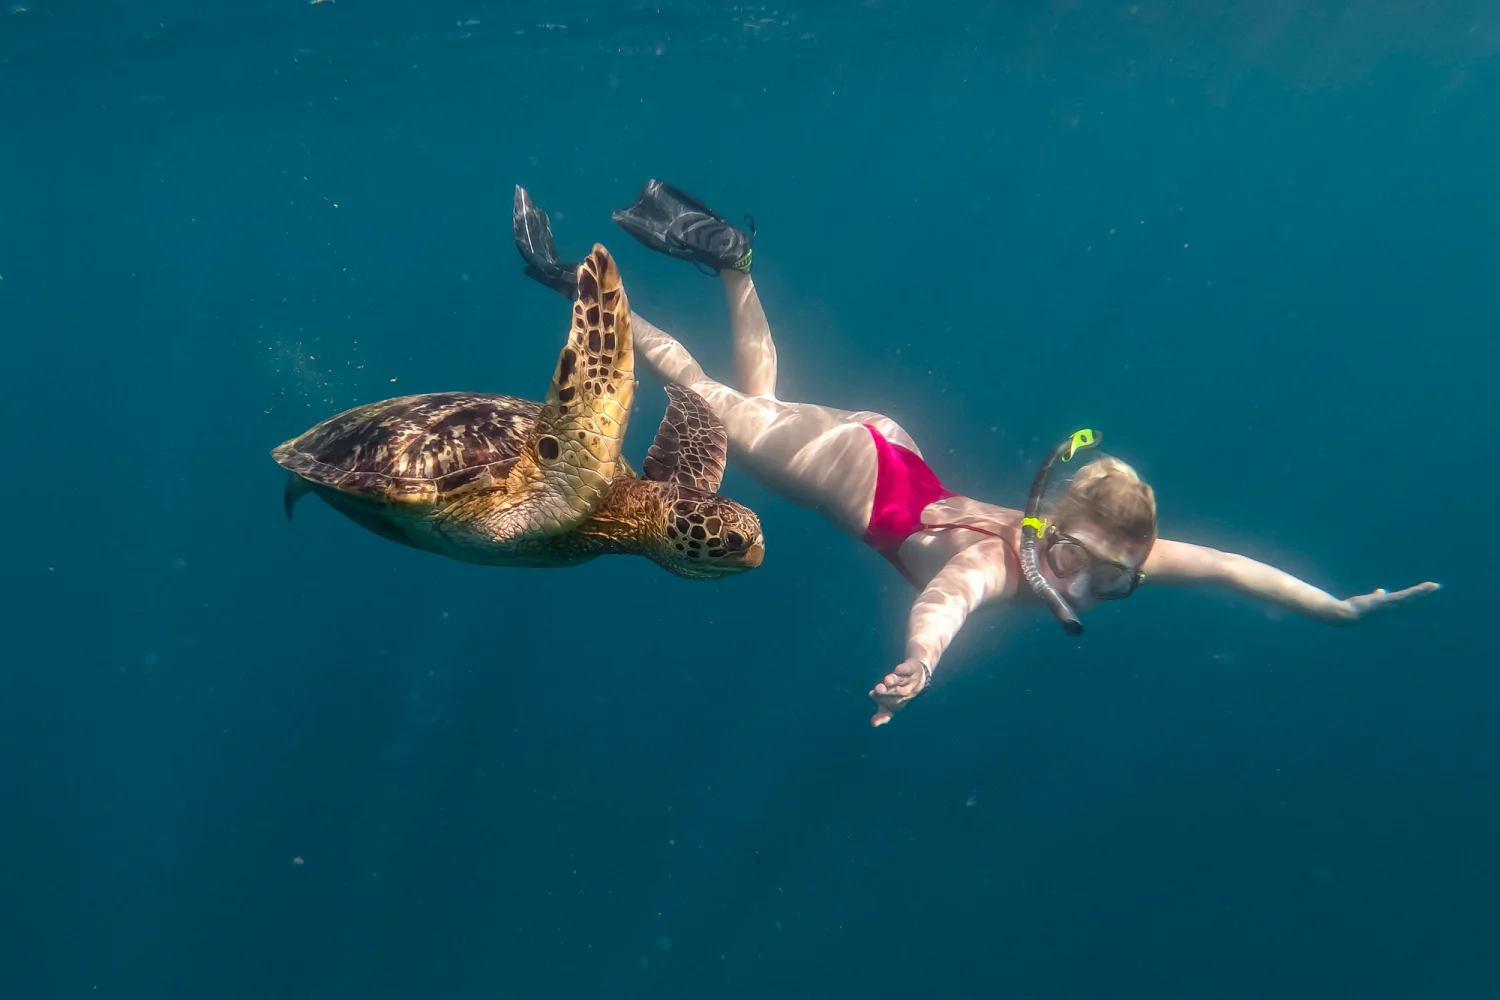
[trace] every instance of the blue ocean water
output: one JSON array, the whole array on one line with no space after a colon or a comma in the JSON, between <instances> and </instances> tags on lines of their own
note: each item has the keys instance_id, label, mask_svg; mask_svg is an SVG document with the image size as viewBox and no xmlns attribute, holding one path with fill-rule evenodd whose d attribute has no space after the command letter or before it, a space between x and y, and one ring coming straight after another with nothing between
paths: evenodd
<instances>
[{"instance_id":1,"label":"blue ocean water","mask_svg":"<svg viewBox=\"0 0 1500 1000\"><path fill-rule=\"evenodd\" d=\"M1480 600L1493 563L1490 376L1495 367L1500 10L1493 2L1005 3L253 2L28 2L0 14L0 308L10 452L0 706L0 998L569 998L573 997L1482 998L1500 991L1498 649ZM756 278L780 348L782 396L892 414L955 490L1018 505L1046 447L1078 425L1094 426L1156 486L1163 533L1269 560L1341 595L1438 579L1446 590L1388 618L1341 630L1276 615L1229 595L1151 590L1096 612L1077 641L1035 611L975 619L953 647L933 693L877 731L864 692L901 656L909 589L876 555L731 470L724 490L762 513L769 558L755 573L715 583L683 581L630 558L554 572L476 568L391 545L310 501L288 525L270 448L343 407L400 393L464 388L541 396L566 327L566 306L525 278L508 232L513 185L524 184L551 214L565 256L602 241L617 255L634 306L728 375L727 319L718 285L641 248L608 220L655 176L758 223ZM645 381L626 454L643 455L664 399Z\"/></svg>"}]
</instances>

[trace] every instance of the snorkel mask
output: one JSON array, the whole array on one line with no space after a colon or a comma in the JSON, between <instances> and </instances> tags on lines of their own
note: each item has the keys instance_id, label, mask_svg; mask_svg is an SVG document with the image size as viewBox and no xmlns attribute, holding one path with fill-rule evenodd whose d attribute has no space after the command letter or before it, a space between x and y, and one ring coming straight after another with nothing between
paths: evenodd
<instances>
[{"instance_id":1,"label":"snorkel mask","mask_svg":"<svg viewBox=\"0 0 1500 1000\"><path fill-rule=\"evenodd\" d=\"M1021 527L1020 560L1023 575L1033 591L1046 605L1069 636L1082 635L1083 627L1068 601L1041 572L1038 557L1038 543L1047 528L1046 522L1039 517L1042 502L1050 483L1053 468L1059 461L1066 462L1079 452L1097 447L1103 437L1086 427L1055 446L1036 472L1028 498Z\"/></svg>"}]
</instances>

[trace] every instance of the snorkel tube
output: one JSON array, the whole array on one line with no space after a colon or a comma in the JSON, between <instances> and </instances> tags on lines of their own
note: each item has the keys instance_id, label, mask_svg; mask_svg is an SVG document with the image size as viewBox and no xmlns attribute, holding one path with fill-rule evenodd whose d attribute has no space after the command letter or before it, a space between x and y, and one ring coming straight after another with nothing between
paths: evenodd
<instances>
[{"instance_id":1,"label":"snorkel tube","mask_svg":"<svg viewBox=\"0 0 1500 1000\"><path fill-rule=\"evenodd\" d=\"M1040 571L1037 546L1047 527L1046 522L1039 517L1042 501L1049 486L1053 468L1059 461L1067 462L1078 452L1096 447L1103 437L1085 427L1054 447L1035 475L1028 498L1021 527L1020 560L1023 575L1034 593L1044 602L1069 636L1082 635L1083 627L1069 603Z\"/></svg>"}]
</instances>

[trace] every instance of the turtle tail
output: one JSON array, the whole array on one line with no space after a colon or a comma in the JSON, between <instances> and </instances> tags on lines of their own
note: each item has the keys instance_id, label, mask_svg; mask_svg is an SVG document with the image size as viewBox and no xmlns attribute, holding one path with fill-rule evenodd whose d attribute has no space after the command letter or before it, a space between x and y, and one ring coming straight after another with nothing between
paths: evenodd
<instances>
[{"instance_id":1,"label":"turtle tail","mask_svg":"<svg viewBox=\"0 0 1500 1000\"><path fill-rule=\"evenodd\" d=\"M572 300L576 296L577 265L559 263L548 216L532 200L525 190L516 185L513 207L513 232L516 245L526 265L525 274Z\"/></svg>"},{"instance_id":2,"label":"turtle tail","mask_svg":"<svg viewBox=\"0 0 1500 1000\"><path fill-rule=\"evenodd\" d=\"M286 517L289 523L292 519L295 505L301 497L312 491L312 486L300 476L294 473L289 473L284 489L283 498L283 504Z\"/></svg>"}]
</instances>

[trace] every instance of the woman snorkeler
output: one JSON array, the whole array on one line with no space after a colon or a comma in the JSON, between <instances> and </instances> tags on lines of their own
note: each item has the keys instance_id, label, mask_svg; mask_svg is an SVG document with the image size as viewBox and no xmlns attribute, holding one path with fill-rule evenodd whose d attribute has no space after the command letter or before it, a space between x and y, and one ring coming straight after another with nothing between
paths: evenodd
<instances>
[{"instance_id":1,"label":"woman snorkeler","mask_svg":"<svg viewBox=\"0 0 1500 1000\"><path fill-rule=\"evenodd\" d=\"M769 327L750 275L752 238L692 196L652 179L632 206L613 214L617 224L652 249L720 274L731 313L736 389L711 380L680 342L632 312L635 352L656 377L688 386L706 399L728 430L731 458L767 489L796 504L819 512L842 531L871 545L920 591L910 610L904 660L868 692L878 706L870 722L878 727L931 685L934 668L969 615L977 609L1040 602L1047 606L1070 635L1083 631L1075 612L1133 595L1140 583L1224 586L1325 623L1345 625L1439 589L1431 581L1393 593L1382 589L1342 601L1276 568L1243 556L1157 537L1155 494L1127 463L1106 455L1081 466L1043 520L1042 503L1055 464L1099 443L1093 431L1081 430L1055 448L1039 468L1025 511L992 505L947 491L923 460L915 442L898 424L882 414L783 401L775 397L777 358ZM558 263L548 218L518 186L514 203L515 237L530 276L570 297L575 289L575 267ZM686 550L697 546L686 527L681 541Z\"/></svg>"}]
</instances>

